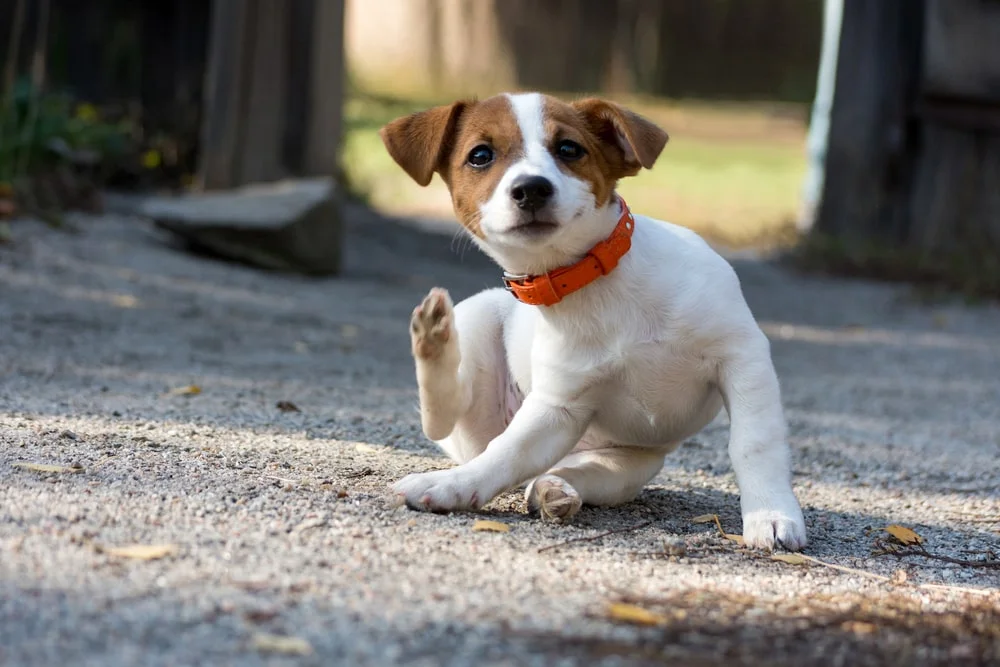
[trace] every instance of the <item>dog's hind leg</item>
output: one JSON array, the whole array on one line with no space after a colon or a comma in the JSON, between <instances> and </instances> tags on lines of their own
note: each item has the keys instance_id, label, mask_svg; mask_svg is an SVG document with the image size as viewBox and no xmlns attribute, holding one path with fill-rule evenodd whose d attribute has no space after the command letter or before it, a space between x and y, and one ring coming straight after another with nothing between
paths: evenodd
<instances>
[{"instance_id":1,"label":"dog's hind leg","mask_svg":"<svg viewBox=\"0 0 1000 667\"><path fill-rule=\"evenodd\" d=\"M567 456L545 474L534 479L527 487L526 498L530 510L540 512L543 518L555 520L567 520L577 513L583 504L599 506L612 506L632 501L647 483L662 469L665 455L664 451L635 447L613 447L576 451Z\"/></svg>"},{"instance_id":2,"label":"dog's hind leg","mask_svg":"<svg viewBox=\"0 0 1000 667\"><path fill-rule=\"evenodd\" d=\"M437 442L456 462L463 463L476 457L505 428L503 382L508 376L503 344L503 322L513 300L502 290L486 290L454 305L445 289L434 288L414 311L411 320L411 339L419 391L421 421L425 436Z\"/></svg>"}]
</instances>

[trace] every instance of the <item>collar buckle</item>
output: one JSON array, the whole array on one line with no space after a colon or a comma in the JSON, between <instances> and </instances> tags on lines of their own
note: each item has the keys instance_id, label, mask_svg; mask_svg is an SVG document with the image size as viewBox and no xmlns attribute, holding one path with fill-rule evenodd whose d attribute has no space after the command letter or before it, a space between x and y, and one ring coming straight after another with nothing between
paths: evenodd
<instances>
[{"instance_id":1,"label":"collar buckle","mask_svg":"<svg viewBox=\"0 0 1000 667\"><path fill-rule=\"evenodd\" d=\"M512 283L523 281L531 276L528 274L512 274L504 271L502 275L502 280L505 290L512 293L515 293L515 285Z\"/></svg>"}]
</instances>

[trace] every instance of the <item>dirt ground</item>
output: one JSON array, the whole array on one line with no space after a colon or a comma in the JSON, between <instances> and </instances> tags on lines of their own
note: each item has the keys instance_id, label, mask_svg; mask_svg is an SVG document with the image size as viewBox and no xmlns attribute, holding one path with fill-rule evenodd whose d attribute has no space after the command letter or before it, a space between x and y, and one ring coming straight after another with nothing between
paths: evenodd
<instances>
[{"instance_id":1,"label":"dirt ground","mask_svg":"<svg viewBox=\"0 0 1000 667\"><path fill-rule=\"evenodd\" d=\"M408 312L431 286L442 285L458 299L497 282L498 271L473 249L456 252L450 233L382 219L352 208L347 272L324 280L275 275L180 252L146 221L120 216L75 219L80 232L72 235L29 222L14 223L16 245L0 248L0 665L592 665L977 665L1000 659L1000 307L920 301L905 287L796 275L770 262L735 258L750 304L771 337L789 419L796 481L811 539L805 564L747 551L695 517L717 513L724 532L740 531L737 491L727 459L725 416L678 450L636 503L613 509L585 509L570 526L551 525L527 515L519 493L505 494L479 514L429 515L391 506L386 485L408 472L450 465L420 433L407 333ZM916 531L923 543L902 548L884 529L894 523ZM165 546L149 560L114 550L132 544ZM477 518L503 522L509 532L475 531Z\"/></svg>"}]
</instances>

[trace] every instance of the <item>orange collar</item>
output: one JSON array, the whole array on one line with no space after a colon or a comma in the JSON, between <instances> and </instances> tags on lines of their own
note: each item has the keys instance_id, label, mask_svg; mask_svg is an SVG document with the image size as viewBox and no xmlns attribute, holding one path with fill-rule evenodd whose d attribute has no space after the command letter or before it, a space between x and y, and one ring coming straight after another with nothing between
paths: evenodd
<instances>
[{"instance_id":1,"label":"orange collar","mask_svg":"<svg viewBox=\"0 0 1000 667\"><path fill-rule=\"evenodd\" d=\"M623 212L612 234L606 239L596 244L584 258L572 265L559 268L542 275L533 276L525 275L514 275L504 272L503 281L506 289L522 302L531 305L550 306L559 302L568 295L586 286L598 278L611 272L617 265L620 259L629 251L634 227L634 219L625 201L619 197Z\"/></svg>"}]
</instances>

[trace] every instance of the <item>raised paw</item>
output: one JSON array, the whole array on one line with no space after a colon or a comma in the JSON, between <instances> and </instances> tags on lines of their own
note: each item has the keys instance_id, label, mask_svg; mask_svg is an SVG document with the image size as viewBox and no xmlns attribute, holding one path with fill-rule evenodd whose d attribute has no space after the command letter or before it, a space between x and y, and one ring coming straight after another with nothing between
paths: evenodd
<instances>
[{"instance_id":1,"label":"raised paw","mask_svg":"<svg viewBox=\"0 0 1000 667\"><path fill-rule=\"evenodd\" d=\"M412 351L416 358L429 361L440 358L450 344L455 345L453 304L447 291L441 288L433 288L421 303L413 311L410 324Z\"/></svg>"},{"instance_id":2,"label":"raised paw","mask_svg":"<svg viewBox=\"0 0 1000 667\"><path fill-rule=\"evenodd\" d=\"M744 513L743 520L743 535L746 546L757 549L773 550L777 546L792 551L798 551L805 547L807 543L805 526L801 511L796 502L794 510L768 509L759 509Z\"/></svg>"},{"instance_id":3,"label":"raised paw","mask_svg":"<svg viewBox=\"0 0 1000 667\"><path fill-rule=\"evenodd\" d=\"M542 518L555 521L566 521L576 514L582 506L582 499L578 492L565 480L555 475L542 475L534 480L526 491L526 499L530 511L539 511Z\"/></svg>"},{"instance_id":4,"label":"raised paw","mask_svg":"<svg viewBox=\"0 0 1000 667\"><path fill-rule=\"evenodd\" d=\"M399 502L412 509L425 511L442 512L478 509L491 498L483 497L473 479L456 469L449 469L408 475L391 486Z\"/></svg>"}]
</instances>

